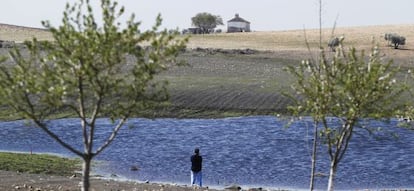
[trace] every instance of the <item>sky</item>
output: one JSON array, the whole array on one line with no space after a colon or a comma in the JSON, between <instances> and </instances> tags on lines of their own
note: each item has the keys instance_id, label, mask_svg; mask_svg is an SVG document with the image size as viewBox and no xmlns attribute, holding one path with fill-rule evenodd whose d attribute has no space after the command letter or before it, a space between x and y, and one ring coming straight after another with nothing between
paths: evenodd
<instances>
[{"instance_id":1,"label":"sky","mask_svg":"<svg viewBox=\"0 0 414 191\"><path fill-rule=\"evenodd\" d=\"M191 18L198 13L205 12L220 16L225 24L237 13L243 18L251 23L251 29L254 31L274 31L298 29L310 29L319 27L319 0L118 0L119 5L125 6L126 11L126 15L136 14L136 21L142 21L141 29L148 29L155 23L155 19L158 14L162 14L163 22L162 28L173 29L183 29L191 27ZM335 22L337 27L377 25L400 24L414 24L414 0L322 0L322 28L331 28ZM42 27L41 21L46 20L50 21L54 26L59 26L62 18L66 2L74 3L79 0L1 0L0 23L18 25L32 27ZM99 0L90 0L94 6L94 10L99 10ZM127 17L121 17L121 21L125 21ZM218 28L225 29L225 25Z\"/></svg>"}]
</instances>

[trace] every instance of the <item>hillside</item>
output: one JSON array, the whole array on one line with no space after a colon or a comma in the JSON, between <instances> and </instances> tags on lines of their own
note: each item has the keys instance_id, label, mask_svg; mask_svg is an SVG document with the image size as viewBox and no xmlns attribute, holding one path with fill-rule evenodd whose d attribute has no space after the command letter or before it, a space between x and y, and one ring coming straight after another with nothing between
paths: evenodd
<instances>
[{"instance_id":1,"label":"hillside","mask_svg":"<svg viewBox=\"0 0 414 191\"><path fill-rule=\"evenodd\" d=\"M180 59L185 60L190 66L173 68L158 78L170 81L171 106L158 111L154 114L159 116L180 117L212 117L234 115L285 113L289 100L282 94L289 90L292 80L287 73L282 70L285 66L299 63L303 59L307 59L318 50L319 36L319 30L306 30L306 38L303 30L293 30L291 31L283 31L263 32L198 35L191 36L187 51L181 55ZM372 38L380 48L385 59L393 59L397 65L411 66L414 56L414 25L397 25L393 26L380 26L337 28L334 36L345 36L345 46L353 46L360 50L369 50L372 46ZM8 40L21 41L30 39L33 35L40 39L50 39L50 34L45 30L7 25L0 25L0 40ZM398 50L388 47L384 37L384 33L397 33L407 38L407 44ZM326 46L328 40L332 33L331 29L323 29L323 46ZM312 50L310 52L306 46L305 38L308 42ZM8 49L2 49L2 54L6 53Z\"/></svg>"},{"instance_id":2,"label":"hillside","mask_svg":"<svg viewBox=\"0 0 414 191\"><path fill-rule=\"evenodd\" d=\"M305 30L297 30L275 31L243 33L227 33L203 35L192 35L188 44L188 48L192 49L199 48L228 49L252 49L262 51L272 51L280 57L289 58L293 55L302 59L309 57L309 52L306 45L306 40L312 49L317 49L319 42L319 29L307 29ZM412 25L393 25L373 26L347 27L332 29L328 28L322 30L322 44L325 48L329 39L333 36L345 36L345 46L353 46L360 50L363 49L370 49L374 40L386 57L392 58L406 64L411 62L414 49L414 24ZM35 37L41 40L49 40L53 37L43 29L17 26L6 24L0 24L0 40L21 42ZM384 33L397 33L407 38L406 45L401 48L405 51L397 50L387 47L387 43L384 39Z\"/></svg>"}]
</instances>

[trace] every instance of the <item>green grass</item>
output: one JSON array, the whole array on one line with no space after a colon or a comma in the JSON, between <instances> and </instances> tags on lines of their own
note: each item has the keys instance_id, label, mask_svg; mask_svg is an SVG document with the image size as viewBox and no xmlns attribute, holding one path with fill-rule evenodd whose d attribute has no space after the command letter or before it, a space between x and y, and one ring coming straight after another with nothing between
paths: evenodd
<instances>
[{"instance_id":1,"label":"green grass","mask_svg":"<svg viewBox=\"0 0 414 191\"><path fill-rule=\"evenodd\" d=\"M64 158L56 156L44 154L32 154L12 153L0 152L0 170L24 172L38 174L48 174L59 175L63 176L72 175L76 171L81 169L80 165L81 161L76 159L72 159Z\"/></svg>"},{"instance_id":2,"label":"green grass","mask_svg":"<svg viewBox=\"0 0 414 191\"><path fill-rule=\"evenodd\" d=\"M164 76L161 80L168 80L170 90L198 90L226 88L241 90L249 91L262 92L280 92L289 88L289 84L290 84L294 81L287 76L288 75L283 75L284 79L281 76L269 78L251 77L230 77L208 76L183 76L179 77L173 76Z\"/></svg>"}]
</instances>

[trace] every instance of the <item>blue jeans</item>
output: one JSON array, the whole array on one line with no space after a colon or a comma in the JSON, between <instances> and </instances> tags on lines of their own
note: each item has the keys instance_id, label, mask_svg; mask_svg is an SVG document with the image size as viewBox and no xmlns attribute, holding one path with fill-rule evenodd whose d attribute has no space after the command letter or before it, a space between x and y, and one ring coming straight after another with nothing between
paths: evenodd
<instances>
[{"instance_id":1,"label":"blue jeans","mask_svg":"<svg viewBox=\"0 0 414 191\"><path fill-rule=\"evenodd\" d=\"M198 183L199 186L202 187L202 173L201 171L197 172L191 171L191 185L193 185L197 183Z\"/></svg>"}]
</instances>

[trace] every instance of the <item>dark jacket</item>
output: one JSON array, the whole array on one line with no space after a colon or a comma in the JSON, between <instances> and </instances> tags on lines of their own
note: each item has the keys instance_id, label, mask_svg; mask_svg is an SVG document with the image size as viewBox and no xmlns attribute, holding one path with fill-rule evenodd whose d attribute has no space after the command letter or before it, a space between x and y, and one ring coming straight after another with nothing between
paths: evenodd
<instances>
[{"instance_id":1,"label":"dark jacket","mask_svg":"<svg viewBox=\"0 0 414 191\"><path fill-rule=\"evenodd\" d=\"M198 172L202 170L202 157L200 156L201 155L195 154L191 156L191 164L192 162L191 170L194 172Z\"/></svg>"}]
</instances>

